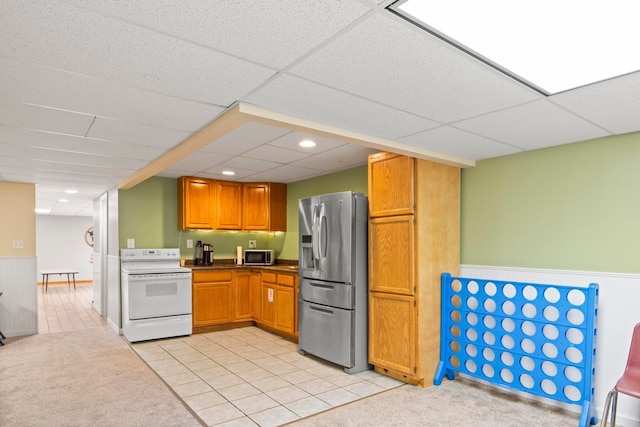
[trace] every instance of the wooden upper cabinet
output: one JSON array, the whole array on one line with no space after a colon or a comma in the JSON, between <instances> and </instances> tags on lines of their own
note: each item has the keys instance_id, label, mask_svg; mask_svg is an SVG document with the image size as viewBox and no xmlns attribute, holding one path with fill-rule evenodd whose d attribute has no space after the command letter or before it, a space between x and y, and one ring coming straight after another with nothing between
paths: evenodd
<instances>
[{"instance_id":1,"label":"wooden upper cabinet","mask_svg":"<svg viewBox=\"0 0 640 427\"><path fill-rule=\"evenodd\" d=\"M215 229L215 215L214 202L216 198L216 187L211 180L192 177L181 177L178 181L178 229Z\"/></svg>"},{"instance_id":2,"label":"wooden upper cabinet","mask_svg":"<svg viewBox=\"0 0 640 427\"><path fill-rule=\"evenodd\" d=\"M368 182L369 216L374 217L414 214L415 210L414 179L415 158L385 152L368 155Z\"/></svg>"},{"instance_id":3,"label":"wooden upper cabinet","mask_svg":"<svg viewBox=\"0 0 640 427\"><path fill-rule=\"evenodd\" d=\"M227 181L217 181L217 192L216 213L217 211L216 226L217 229L232 230L242 230L242 183Z\"/></svg>"},{"instance_id":4,"label":"wooden upper cabinet","mask_svg":"<svg viewBox=\"0 0 640 427\"><path fill-rule=\"evenodd\" d=\"M286 231L286 184L276 183L245 183L243 186L243 218L242 222L244 230Z\"/></svg>"},{"instance_id":5,"label":"wooden upper cabinet","mask_svg":"<svg viewBox=\"0 0 640 427\"><path fill-rule=\"evenodd\" d=\"M243 183L231 181L222 181L192 177L180 177L178 181L178 229L236 230L286 231L287 213L287 185L280 183Z\"/></svg>"}]
</instances>

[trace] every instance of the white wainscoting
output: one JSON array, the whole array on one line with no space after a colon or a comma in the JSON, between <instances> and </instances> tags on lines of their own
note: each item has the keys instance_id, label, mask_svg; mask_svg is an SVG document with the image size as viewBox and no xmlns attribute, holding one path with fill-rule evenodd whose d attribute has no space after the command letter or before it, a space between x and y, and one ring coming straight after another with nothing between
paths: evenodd
<instances>
[{"instance_id":1,"label":"white wainscoting","mask_svg":"<svg viewBox=\"0 0 640 427\"><path fill-rule=\"evenodd\" d=\"M581 271L533 269L492 266L462 265L460 276L509 281L528 282L548 284L563 284L586 287L591 283L599 283L599 299L596 343L595 402L599 417L601 416L607 394L623 373L625 368L633 329L636 324L640 322L640 275ZM621 394L618 401L617 423L626 427L640 427L640 400L629 397ZM576 406L576 411L579 412L580 408Z\"/></svg>"},{"instance_id":2,"label":"white wainscoting","mask_svg":"<svg viewBox=\"0 0 640 427\"><path fill-rule=\"evenodd\" d=\"M121 334L121 296L120 273L120 256L109 255L107 258L107 287L107 322L109 325L116 333Z\"/></svg>"},{"instance_id":3,"label":"white wainscoting","mask_svg":"<svg viewBox=\"0 0 640 427\"><path fill-rule=\"evenodd\" d=\"M0 291L4 292L0 299L0 330L6 336L20 336L38 334L37 316L38 310L37 261L37 257L0 257Z\"/></svg>"}]
</instances>

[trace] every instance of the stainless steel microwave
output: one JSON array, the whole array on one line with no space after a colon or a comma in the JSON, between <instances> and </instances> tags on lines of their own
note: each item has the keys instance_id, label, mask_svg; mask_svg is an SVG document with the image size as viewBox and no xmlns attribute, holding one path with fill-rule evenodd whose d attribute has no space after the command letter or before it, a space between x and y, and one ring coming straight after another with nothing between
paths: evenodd
<instances>
[{"instance_id":1,"label":"stainless steel microwave","mask_svg":"<svg viewBox=\"0 0 640 427\"><path fill-rule=\"evenodd\" d=\"M273 265L274 261L274 255L273 250L248 249L244 251L244 265Z\"/></svg>"}]
</instances>

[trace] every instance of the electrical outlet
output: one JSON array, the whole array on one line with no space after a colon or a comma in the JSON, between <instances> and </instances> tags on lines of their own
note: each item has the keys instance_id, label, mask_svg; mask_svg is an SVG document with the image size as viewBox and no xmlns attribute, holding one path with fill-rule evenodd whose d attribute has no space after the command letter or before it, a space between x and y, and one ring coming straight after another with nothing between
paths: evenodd
<instances>
[{"instance_id":1,"label":"electrical outlet","mask_svg":"<svg viewBox=\"0 0 640 427\"><path fill-rule=\"evenodd\" d=\"M13 240L12 243L12 248L15 249L24 249L24 241L22 240Z\"/></svg>"},{"instance_id":2,"label":"electrical outlet","mask_svg":"<svg viewBox=\"0 0 640 427\"><path fill-rule=\"evenodd\" d=\"M132 238L128 238L127 241L127 248L135 248L135 239Z\"/></svg>"},{"instance_id":3,"label":"electrical outlet","mask_svg":"<svg viewBox=\"0 0 640 427\"><path fill-rule=\"evenodd\" d=\"M186 244L188 249L193 248L193 240L191 239L187 239Z\"/></svg>"},{"instance_id":4,"label":"electrical outlet","mask_svg":"<svg viewBox=\"0 0 640 427\"><path fill-rule=\"evenodd\" d=\"M249 240L249 248L251 249L255 249L256 247L256 240Z\"/></svg>"}]
</instances>

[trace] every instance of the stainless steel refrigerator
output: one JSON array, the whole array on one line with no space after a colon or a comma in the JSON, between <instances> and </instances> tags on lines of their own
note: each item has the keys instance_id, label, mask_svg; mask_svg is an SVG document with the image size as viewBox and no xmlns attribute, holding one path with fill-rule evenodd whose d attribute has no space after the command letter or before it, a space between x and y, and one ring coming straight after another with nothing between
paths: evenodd
<instances>
[{"instance_id":1,"label":"stainless steel refrigerator","mask_svg":"<svg viewBox=\"0 0 640 427\"><path fill-rule=\"evenodd\" d=\"M342 366L348 374L370 369L368 358L368 310L367 296L368 292L367 253L368 240L367 231L367 198L363 193L342 192L306 198L299 201L299 274L300 278L298 351L302 354L308 353Z\"/></svg>"}]
</instances>

